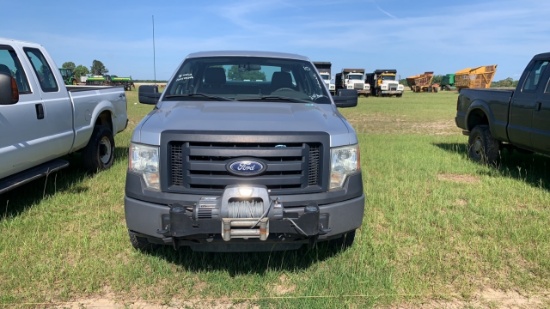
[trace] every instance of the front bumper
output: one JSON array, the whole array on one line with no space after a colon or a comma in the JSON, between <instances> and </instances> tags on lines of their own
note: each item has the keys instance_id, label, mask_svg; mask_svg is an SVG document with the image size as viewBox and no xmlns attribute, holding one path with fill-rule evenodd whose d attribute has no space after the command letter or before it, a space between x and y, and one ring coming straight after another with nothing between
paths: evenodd
<instances>
[{"instance_id":1,"label":"front bumper","mask_svg":"<svg viewBox=\"0 0 550 309\"><path fill-rule=\"evenodd\" d=\"M361 227L364 212L365 198L363 194L352 199L320 205L316 200L303 200L300 206L285 207L284 198L272 197L263 187L256 187L258 194L253 194L258 203L242 205L234 203L236 188L228 188L222 197L202 197L196 202L177 200L165 205L140 200L125 195L125 211L127 227L130 231L148 239L152 243L168 244L175 247L188 246L197 251L257 251L272 250L276 247L282 250L297 248L306 243L334 238Z\"/></svg>"},{"instance_id":2,"label":"front bumper","mask_svg":"<svg viewBox=\"0 0 550 309\"><path fill-rule=\"evenodd\" d=\"M381 90L380 93L383 94L387 94L394 95L401 94L404 92L401 90Z\"/></svg>"}]
</instances>

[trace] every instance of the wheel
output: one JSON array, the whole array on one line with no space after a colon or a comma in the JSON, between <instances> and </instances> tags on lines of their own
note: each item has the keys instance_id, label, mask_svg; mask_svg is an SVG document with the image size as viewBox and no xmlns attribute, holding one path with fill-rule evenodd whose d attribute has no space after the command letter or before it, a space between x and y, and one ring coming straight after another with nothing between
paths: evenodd
<instances>
[{"instance_id":1,"label":"wheel","mask_svg":"<svg viewBox=\"0 0 550 309\"><path fill-rule=\"evenodd\" d=\"M329 246L335 249L342 250L344 250L352 246L355 238L356 230L354 230L343 234L341 237L334 239L329 240Z\"/></svg>"},{"instance_id":2,"label":"wheel","mask_svg":"<svg viewBox=\"0 0 550 309\"><path fill-rule=\"evenodd\" d=\"M473 128L470 133L468 143L468 157L474 161L485 164L497 165L500 157L500 142L493 138L488 125L478 125Z\"/></svg>"},{"instance_id":3,"label":"wheel","mask_svg":"<svg viewBox=\"0 0 550 309\"><path fill-rule=\"evenodd\" d=\"M128 231L131 245L136 249L142 251L147 251L153 249L154 245L149 242L146 238L138 236L137 234L131 231Z\"/></svg>"},{"instance_id":4,"label":"wheel","mask_svg":"<svg viewBox=\"0 0 550 309\"><path fill-rule=\"evenodd\" d=\"M86 169L91 172L96 172L100 170L104 170L109 168L113 165L114 159L115 144L112 132L108 127L100 125L96 125L89 141L83 152L83 162Z\"/></svg>"},{"instance_id":5,"label":"wheel","mask_svg":"<svg viewBox=\"0 0 550 309\"><path fill-rule=\"evenodd\" d=\"M400 98L401 96L402 98L402 93L400 94L396 94L396 97Z\"/></svg>"}]
</instances>

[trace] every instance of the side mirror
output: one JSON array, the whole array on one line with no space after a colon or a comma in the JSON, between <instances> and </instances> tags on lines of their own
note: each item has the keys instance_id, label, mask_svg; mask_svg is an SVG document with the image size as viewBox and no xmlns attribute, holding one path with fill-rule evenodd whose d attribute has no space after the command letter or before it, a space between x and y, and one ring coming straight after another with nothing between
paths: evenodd
<instances>
[{"instance_id":1,"label":"side mirror","mask_svg":"<svg viewBox=\"0 0 550 309\"><path fill-rule=\"evenodd\" d=\"M5 73L0 72L0 105L9 105L17 103L19 100L19 93L16 81L12 76Z\"/></svg>"},{"instance_id":2,"label":"side mirror","mask_svg":"<svg viewBox=\"0 0 550 309\"><path fill-rule=\"evenodd\" d=\"M156 85L141 85L138 89L138 94L139 102L145 104L153 104L151 105L157 104L159 99L161 95L158 91L158 86Z\"/></svg>"},{"instance_id":3,"label":"side mirror","mask_svg":"<svg viewBox=\"0 0 550 309\"><path fill-rule=\"evenodd\" d=\"M342 108L353 107L357 106L358 100L358 95L357 90L349 89L340 89L337 95L332 97L334 102L335 102L336 106Z\"/></svg>"}]
</instances>

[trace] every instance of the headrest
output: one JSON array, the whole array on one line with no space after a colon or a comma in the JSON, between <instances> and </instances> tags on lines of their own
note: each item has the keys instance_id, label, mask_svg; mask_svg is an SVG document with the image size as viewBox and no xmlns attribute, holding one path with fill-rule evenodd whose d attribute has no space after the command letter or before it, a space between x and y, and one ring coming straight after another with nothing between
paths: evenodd
<instances>
[{"instance_id":1,"label":"headrest","mask_svg":"<svg viewBox=\"0 0 550 309\"><path fill-rule=\"evenodd\" d=\"M204 79L206 84L217 84L217 85L221 84L225 84L226 80L225 71L222 67L211 67L206 69Z\"/></svg>"}]
</instances>

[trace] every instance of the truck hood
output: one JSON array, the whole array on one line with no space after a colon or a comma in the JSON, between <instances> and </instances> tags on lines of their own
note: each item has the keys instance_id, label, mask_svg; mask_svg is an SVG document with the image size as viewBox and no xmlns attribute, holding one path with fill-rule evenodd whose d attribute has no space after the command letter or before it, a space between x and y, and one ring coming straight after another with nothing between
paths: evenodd
<instances>
[{"instance_id":1,"label":"truck hood","mask_svg":"<svg viewBox=\"0 0 550 309\"><path fill-rule=\"evenodd\" d=\"M160 108L149 113L138 125L134 132L133 141L154 145L160 145L160 133L167 130L182 131L231 131L247 133L254 131L283 132L328 132L331 136L331 145L339 146L357 142L352 128L332 104L269 102L247 102L225 101L220 102L202 101L188 101L180 102L164 101Z\"/></svg>"}]
</instances>

